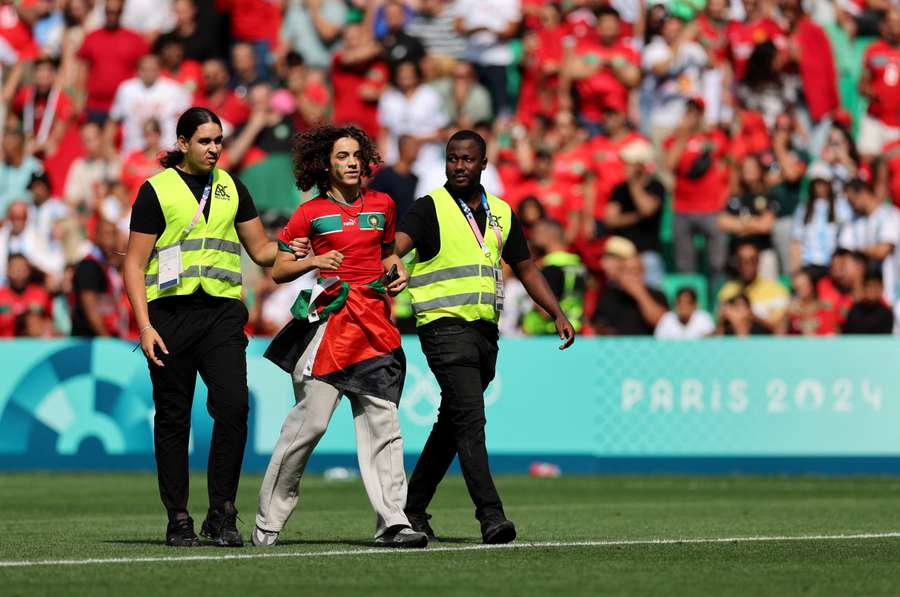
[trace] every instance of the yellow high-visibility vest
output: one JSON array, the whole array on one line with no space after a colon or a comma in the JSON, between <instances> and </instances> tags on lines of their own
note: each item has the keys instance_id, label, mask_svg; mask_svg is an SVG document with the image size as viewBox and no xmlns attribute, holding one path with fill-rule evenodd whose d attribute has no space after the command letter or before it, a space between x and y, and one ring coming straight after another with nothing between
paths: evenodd
<instances>
[{"instance_id":1,"label":"yellow high-visibility vest","mask_svg":"<svg viewBox=\"0 0 900 597\"><path fill-rule=\"evenodd\" d=\"M198 207L197 200L187 185L173 168L168 168L148 179L157 196L166 222L166 228L158 238L145 272L145 287L148 302L163 297L189 295L201 288L211 296L241 299L241 246L235 225L239 199L236 185L228 173L220 169L214 169L209 201L210 207L208 220L201 216L186 237L182 238ZM163 290L159 288L158 280L159 262L157 252L179 243L181 248L182 270L177 284Z\"/></svg>"},{"instance_id":2,"label":"yellow high-visibility vest","mask_svg":"<svg viewBox=\"0 0 900 597\"><path fill-rule=\"evenodd\" d=\"M482 250L465 216L456 201L443 186L430 193L434 202L439 229L440 247L438 254L428 261L420 262L416 257L410 267L409 289L418 327L447 316L467 321L485 320L496 323L500 316L495 307L495 277L501 270L501 249L498 245L497 236L488 221L483 236L489 255ZM491 214L501 231L502 244L506 243L511 224L512 210L506 202L488 193L487 200Z\"/></svg>"}]
</instances>

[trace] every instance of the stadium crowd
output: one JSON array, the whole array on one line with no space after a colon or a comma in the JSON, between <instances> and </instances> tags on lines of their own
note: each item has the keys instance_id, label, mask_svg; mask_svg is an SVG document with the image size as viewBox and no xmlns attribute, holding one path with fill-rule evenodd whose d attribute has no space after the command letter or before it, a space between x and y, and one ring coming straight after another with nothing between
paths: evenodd
<instances>
[{"instance_id":1,"label":"stadium crowd","mask_svg":"<svg viewBox=\"0 0 900 597\"><path fill-rule=\"evenodd\" d=\"M489 140L485 187L514 206L553 290L580 333L690 338L710 335L900 333L900 146L900 9L887 0L482 0L0 0L2 157L0 173L0 336L137 336L118 271L128 234L130 206L142 181L160 169L157 155L174 143L175 120L191 104L210 108L223 119L227 144L219 165L237 174L250 191L273 238L304 196L293 186L290 154L293 135L319 123L357 124L378 140L384 163L367 184L394 197L400 213L444 181L443 143L456 129L473 128ZM298 287L278 284L248 261L244 278L250 333L269 336L287 321ZM501 331L507 335L552 333L554 328L509 274ZM409 301L400 295L395 314L403 332L414 327Z\"/></svg>"}]
</instances>

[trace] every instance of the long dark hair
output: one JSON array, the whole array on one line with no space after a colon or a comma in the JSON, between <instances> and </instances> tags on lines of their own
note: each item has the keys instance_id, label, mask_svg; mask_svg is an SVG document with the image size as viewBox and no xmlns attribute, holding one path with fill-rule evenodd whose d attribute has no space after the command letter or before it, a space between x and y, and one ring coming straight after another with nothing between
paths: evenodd
<instances>
[{"instance_id":1,"label":"long dark hair","mask_svg":"<svg viewBox=\"0 0 900 597\"><path fill-rule=\"evenodd\" d=\"M804 225L808 225L812 218L814 210L814 203L817 198L814 194L814 190L816 179L809 182L808 198L806 203L806 207L804 217ZM828 190L826 198L829 206L828 219L829 224L836 222L836 206L835 208L836 199L833 185L827 181L821 181L826 183Z\"/></svg>"},{"instance_id":2,"label":"long dark hair","mask_svg":"<svg viewBox=\"0 0 900 597\"><path fill-rule=\"evenodd\" d=\"M176 137L190 140L198 128L202 125L211 122L216 124L222 129L222 123L218 116L208 109L194 106L190 108L181 115L177 123L176 130ZM174 167L181 163L185 157L185 153L176 148L165 153L160 160L160 164L165 168Z\"/></svg>"},{"instance_id":3,"label":"long dark hair","mask_svg":"<svg viewBox=\"0 0 900 597\"><path fill-rule=\"evenodd\" d=\"M360 149L360 173L362 178L371 176L373 164L380 164L382 160L374 142L363 130L354 126L336 127L332 125L322 125L300 133L295 137L292 155L296 187L302 191L309 191L314 185L320 193L324 193L332 187L328 170L330 166L330 155L336 141L343 138L352 138L358 142Z\"/></svg>"}]
</instances>

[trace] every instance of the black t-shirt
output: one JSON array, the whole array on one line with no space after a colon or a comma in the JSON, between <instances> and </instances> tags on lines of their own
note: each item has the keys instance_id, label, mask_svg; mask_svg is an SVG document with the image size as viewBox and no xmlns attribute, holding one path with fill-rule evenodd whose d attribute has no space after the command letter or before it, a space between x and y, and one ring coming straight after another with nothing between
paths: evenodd
<instances>
[{"instance_id":1,"label":"black t-shirt","mask_svg":"<svg viewBox=\"0 0 900 597\"><path fill-rule=\"evenodd\" d=\"M132 231L160 236L165 231L166 223L162 209L155 191L149 181L145 181L140 188L132 209L130 227ZM238 207L235 219L236 224L254 219L258 215L249 191L239 179L233 178L238 194ZM191 175L176 169L181 178L185 182L199 204L204 189L208 181L208 175ZM217 200L213 191L204 209L204 217L208 218L213 201Z\"/></svg>"},{"instance_id":2,"label":"black t-shirt","mask_svg":"<svg viewBox=\"0 0 900 597\"><path fill-rule=\"evenodd\" d=\"M415 191L418 181L418 177L411 173L404 175L400 174L392 167L388 166L379 170L368 186L371 189L388 194L396 203L396 221L402 221L408 211L415 201Z\"/></svg>"},{"instance_id":3,"label":"black t-shirt","mask_svg":"<svg viewBox=\"0 0 900 597\"><path fill-rule=\"evenodd\" d=\"M429 196L425 196L415 201L397 228L398 232L404 232L412 238L420 261L427 261L434 258L440 250L440 237L439 228L434 200ZM520 223L515 213L511 211L510 229L502 250L502 259L508 264L513 265L530 258L531 254ZM484 236L487 218L483 206L479 205L473 212L474 218ZM471 241L476 242L473 233ZM458 208L462 211L457 202Z\"/></svg>"},{"instance_id":4,"label":"black t-shirt","mask_svg":"<svg viewBox=\"0 0 900 597\"><path fill-rule=\"evenodd\" d=\"M778 212L778 206L769 193L744 193L732 197L727 201L725 212L734 216L758 216L763 214L767 211ZM771 234L764 234L745 237L731 236L730 246L732 253L738 241L751 241L760 251L772 248L772 239Z\"/></svg>"},{"instance_id":5,"label":"black t-shirt","mask_svg":"<svg viewBox=\"0 0 900 597\"><path fill-rule=\"evenodd\" d=\"M842 332L846 334L891 334L893 331L894 317L891 309L880 303L871 304L871 303L858 302L853 305L848 313L846 321L842 328Z\"/></svg>"},{"instance_id":6,"label":"black t-shirt","mask_svg":"<svg viewBox=\"0 0 900 597\"><path fill-rule=\"evenodd\" d=\"M611 286L604 290L597 302L593 319L594 327L600 332L623 336L638 335L652 335L655 327L645 320L640 311L637 301L630 295L619 287ZM653 288L648 288L648 291L660 306L668 307L667 299L663 293Z\"/></svg>"},{"instance_id":7,"label":"black t-shirt","mask_svg":"<svg viewBox=\"0 0 900 597\"><path fill-rule=\"evenodd\" d=\"M80 291L91 291L101 294L108 290L108 280L100 264L92 259L84 259L76 265L73 275L73 288L75 299L71 317L72 326L71 335L79 337L92 337L96 335L89 323L80 300Z\"/></svg>"},{"instance_id":8,"label":"black t-shirt","mask_svg":"<svg viewBox=\"0 0 900 597\"><path fill-rule=\"evenodd\" d=\"M425 50L421 41L401 30L401 31L388 33L382 40L382 44L384 48L385 59L392 68L401 62L406 61L413 61L418 62L425 57Z\"/></svg>"},{"instance_id":9,"label":"black t-shirt","mask_svg":"<svg viewBox=\"0 0 900 597\"><path fill-rule=\"evenodd\" d=\"M661 252L660 233L660 227L662 208L662 203L665 193L663 185L656 178L650 178L644 189L660 201L660 207L652 216L644 217L635 224L628 227L618 229L614 232L632 241L639 252L651 251L656 252ZM622 214L637 213L637 208L626 181L614 187L609 202L618 204Z\"/></svg>"}]
</instances>

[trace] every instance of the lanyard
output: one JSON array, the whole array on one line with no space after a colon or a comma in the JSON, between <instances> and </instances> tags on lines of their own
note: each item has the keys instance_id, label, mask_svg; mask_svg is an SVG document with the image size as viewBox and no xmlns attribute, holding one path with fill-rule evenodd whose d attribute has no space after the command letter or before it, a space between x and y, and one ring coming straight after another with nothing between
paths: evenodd
<instances>
[{"instance_id":1,"label":"lanyard","mask_svg":"<svg viewBox=\"0 0 900 597\"><path fill-rule=\"evenodd\" d=\"M204 189L197 209L194 214L192 219L188 226L184 229L182 239L183 240L187 237L192 229L197 223L202 215L210 194L213 180L213 172L211 169L207 184Z\"/></svg>"},{"instance_id":2,"label":"lanyard","mask_svg":"<svg viewBox=\"0 0 900 597\"><path fill-rule=\"evenodd\" d=\"M483 236L471 210L467 204L458 198L457 200L474 234L479 245L486 257L490 258L490 252L486 245ZM492 218L488 202L484 191L482 194L482 204L486 215L487 221L491 226L497 238L498 252L498 260L502 252L502 234Z\"/></svg>"}]
</instances>

